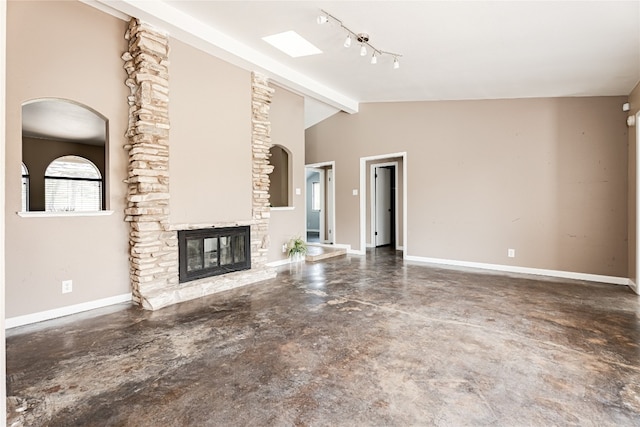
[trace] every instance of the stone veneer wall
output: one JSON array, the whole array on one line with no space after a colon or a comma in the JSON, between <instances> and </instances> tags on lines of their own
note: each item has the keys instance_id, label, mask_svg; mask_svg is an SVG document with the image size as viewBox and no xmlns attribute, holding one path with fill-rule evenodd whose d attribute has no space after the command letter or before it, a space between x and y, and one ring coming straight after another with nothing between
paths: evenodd
<instances>
[{"instance_id":1,"label":"stone veneer wall","mask_svg":"<svg viewBox=\"0 0 640 427\"><path fill-rule=\"evenodd\" d=\"M270 134L271 130L269 118L269 110L274 89L268 86L268 78L256 73L252 73L252 185L253 211L252 215L255 224L252 228L252 265L266 266L269 241L269 224L270 212L269 189L270 182L269 175L273 170L273 166L269 163L270 149L272 145Z\"/></svg>"},{"instance_id":2,"label":"stone veneer wall","mask_svg":"<svg viewBox=\"0 0 640 427\"><path fill-rule=\"evenodd\" d=\"M169 94L169 51L168 38L136 19L132 19L125 36L129 43L129 51L122 56L128 76L125 84L130 88L129 105L129 125L126 134L130 143L125 147L129 152L127 208L125 220L130 222L130 277L134 302L148 308L144 301L146 294L178 285L178 249L177 233L169 230Z\"/></svg>"},{"instance_id":3,"label":"stone veneer wall","mask_svg":"<svg viewBox=\"0 0 640 427\"><path fill-rule=\"evenodd\" d=\"M126 84L131 90L129 97L129 126L126 134L129 142L125 147L129 152L127 209L125 220L130 223L130 277L134 302L144 308L153 310L173 304L274 277L275 270L265 266L269 241L269 174L273 168L268 162L270 138L269 108L273 91L264 77L252 73L252 159L253 205L251 221L239 221L235 223L189 224L175 226L169 225L169 69L169 44L167 36L159 32L137 19L132 19L125 36L129 43L129 50L122 55L128 76ZM180 284L178 277L179 268L177 230L191 228L234 225L251 225L252 269L188 282Z\"/></svg>"}]
</instances>

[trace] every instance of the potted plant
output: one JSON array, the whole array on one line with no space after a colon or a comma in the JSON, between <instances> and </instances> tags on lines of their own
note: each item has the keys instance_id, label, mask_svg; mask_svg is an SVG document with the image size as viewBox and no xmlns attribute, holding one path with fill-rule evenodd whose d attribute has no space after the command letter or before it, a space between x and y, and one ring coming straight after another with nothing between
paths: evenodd
<instances>
[{"instance_id":1,"label":"potted plant","mask_svg":"<svg viewBox=\"0 0 640 427\"><path fill-rule=\"evenodd\" d=\"M307 253L307 247L306 243L302 238L298 236L290 239L287 245L288 249L287 253L290 258L293 262L298 262L304 259L304 257Z\"/></svg>"}]
</instances>

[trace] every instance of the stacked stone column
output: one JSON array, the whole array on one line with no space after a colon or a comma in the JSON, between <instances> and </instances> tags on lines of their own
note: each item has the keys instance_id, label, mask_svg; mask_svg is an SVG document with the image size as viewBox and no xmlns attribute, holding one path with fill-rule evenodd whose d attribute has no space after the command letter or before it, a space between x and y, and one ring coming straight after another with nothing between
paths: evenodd
<instances>
[{"instance_id":1,"label":"stacked stone column","mask_svg":"<svg viewBox=\"0 0 640 427\"><path fill-rule=\"evenodd\" d=\"M252 228L252 267L264 267L267 261L267 254L269 243L269 220L270 216L269 189L270 182L269 175L273 170L273 166L269 163L270 149L272 145L270 134L271 130L269 118L269 113L272 96L274 89L269 87L267 77L252 72L252 152L253 216L254 224Z\"/></svg>"},{"instance_id":2,"label":"stacked stone column","mask_svg":"<svg viewBox=\"0 0 640 427\"><path fill-rule=\"evenodd\" d=\"M168 106L169 81L169 47L168 38L137 19L132 19L125 36L129 44L129 50L122 55L128 76L126 83L131 92L128 98L129 107L128 143L125 147L129 152L127 205L125 220L130 223L130 276L134 301L146 308L144 295L165 288L178 285L178 258L177 233L169 229L169 131L170 127Z\"/></svg>"}]
</instances>

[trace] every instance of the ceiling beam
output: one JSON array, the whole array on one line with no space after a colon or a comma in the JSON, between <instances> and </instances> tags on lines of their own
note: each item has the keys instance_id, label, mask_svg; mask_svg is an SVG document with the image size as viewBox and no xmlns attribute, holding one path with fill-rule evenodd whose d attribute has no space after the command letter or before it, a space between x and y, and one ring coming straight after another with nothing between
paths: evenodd
<instances>
[{"instance_id":1,"label":"ceiling beam","mask_svg":"<svg viewBox=\"0 0 640 427\"><path fill-rule=\"evenodd\" d=\"M80 0L84 3L121 18L128 16L140 19L167 33L172 37L246 70L259 72L285 87L325 103L348 113L357 113L359 108L359 102L342 94L331 88L273 59L246 45L193 17L161 1L127 0Z\"/></svg>"}]
</instances>

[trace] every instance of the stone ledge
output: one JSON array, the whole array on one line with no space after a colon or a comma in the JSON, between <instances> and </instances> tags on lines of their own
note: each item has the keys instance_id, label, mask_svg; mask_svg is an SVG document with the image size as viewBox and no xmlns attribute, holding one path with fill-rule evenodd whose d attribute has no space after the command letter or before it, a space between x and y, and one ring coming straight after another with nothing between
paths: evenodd
<instances>
[{"instance_id":1,"label":"stone ledge","mask_svg":"<svg viewBox=\"0 0 640 427\"><path fill-rule=\"evenodd\" d=\"M216 227L214 228L228 227L247 226L251 226L255 225L259 222L251 218L250 220L241 220L220 222L204 223L198 223L188 224L182 223L174 224L170 224L169 229L172 231L178 231Z\"/></svg>"},{"instance_id":2,"label":"stone ledge","mask_svg":"<svg viewBox=\"0 0 640 427\"><path fill-rule=\"evenodd\" d=\"M268 267L260 268L230 273L222 275L197 280L168 287L161 290L146 292L141 299L143 309L155 310L178 303L198 298L251 284L276 277L276 269Z\"/></svg>"}]
</instances>

